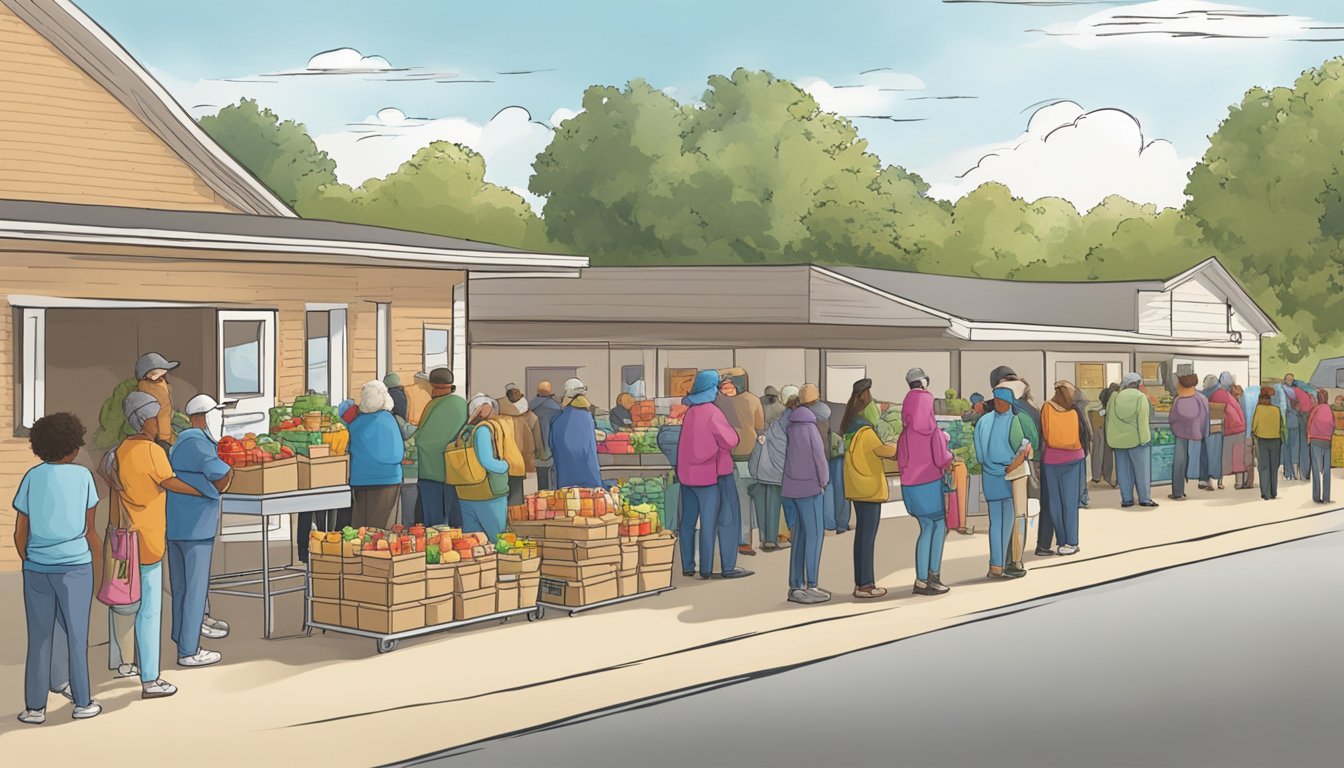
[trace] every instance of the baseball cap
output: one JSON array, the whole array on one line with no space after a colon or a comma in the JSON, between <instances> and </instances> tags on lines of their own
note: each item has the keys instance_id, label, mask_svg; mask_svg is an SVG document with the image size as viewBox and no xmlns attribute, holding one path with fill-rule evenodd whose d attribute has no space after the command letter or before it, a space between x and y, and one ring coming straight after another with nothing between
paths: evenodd
<instances>
[{"instance_id":1,"label":"baseball cap","mask_svg":"<svg viewBox=\"0 0 1344 768\"><path fill-rule=\"evenodd\" d=\"M187 402L184 408L184 413L189 416L207 413L211 411L225 409L232 405L237 401L227 401L223 403L217 402L214 398L207 394L198 394Z\"/></svg>"}]
</instances>

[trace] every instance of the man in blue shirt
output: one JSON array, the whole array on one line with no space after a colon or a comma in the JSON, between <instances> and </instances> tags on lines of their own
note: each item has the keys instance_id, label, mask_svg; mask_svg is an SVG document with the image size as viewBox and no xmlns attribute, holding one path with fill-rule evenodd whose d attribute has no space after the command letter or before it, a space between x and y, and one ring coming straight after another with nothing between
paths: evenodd
<instances>
[{"instance_id":1,"label":"man in blue shirt","mask_svg":"<svg viewBox=\"0 0 1344 768\"><path fill-rule=\"evenodd\" d=\"M554 399L553 386L550 381L543 381L538 384L536 397L529 401L529 410L536 415L541 429L542 444L549 449L550 443L550 429L552 421L564 410ZM551 478L553 463L552 458L537 461L537 470L539 489L544 490L551 488Z\"/></svg>"},{"instance_id":2,"label":"man in blue shirt","mask_svg":"<svg viewBox=\"0 0 1344 768\"><path fill-rule=\"evenodd\" d=\"M199 647L202 631L219 638L225 634L205 626L211 557L220 517L220 495L232 480L232 468L218 457L217 443L222 425L221 405L208 395L200 394L190 400L184 408L192 426L180 433L169 455L170 463L177 477L200 492L201 497L168 492L166 537L173 611L171 637L177 645L179 666L208 666L221 661L222 654Z\"/></svg>"}]
</instances>

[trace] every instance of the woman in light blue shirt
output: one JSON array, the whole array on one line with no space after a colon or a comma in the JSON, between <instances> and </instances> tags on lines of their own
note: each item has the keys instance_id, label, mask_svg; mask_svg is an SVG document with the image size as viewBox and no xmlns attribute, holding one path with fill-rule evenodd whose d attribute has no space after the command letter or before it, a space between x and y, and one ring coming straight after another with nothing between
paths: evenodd
<instances>
[{"instance_id":1,"label":"woman in light blue shirt","mask_svg":"<svg viewBox=\"0 0 1344 768\"><path fill-rule=\"evenodd\" d=\"M483 394L476 394L468 404L469 421L463 432L487 475L487 482L477 486L457 486L463 517L463 531L468 532L483 532L492 544L507 526L508 463L500 455L500 448L496 445L495 434L502 428L492 418L497 411L497 402Z\"/></svg>"},{"instance_id":2,"label":"woman in light blue shirt","mask_svg":"<svg viewBox=\"0 0 1344 768\"><path fill-rule=\"evenodd\" d=\"M68 689L56 691L74 699L73 718L88 719L101 713L101 706L91 698L87 652L90 612L94 587L93 553L100 549L93 522L99 499L91 471L74 463L87 432L77 417L68 413L57 413L36 420L28 437L33 453L44 462L25 473L12 504L17 514L14 540L23 564L23 584L27 634L27 652L25 676L25 710L18 718L22 723L36 725L45 722L47 701L51 684L69 681ZM53 658L56 633L64 635L69 659Z\"/></svg>"}]
</instances>

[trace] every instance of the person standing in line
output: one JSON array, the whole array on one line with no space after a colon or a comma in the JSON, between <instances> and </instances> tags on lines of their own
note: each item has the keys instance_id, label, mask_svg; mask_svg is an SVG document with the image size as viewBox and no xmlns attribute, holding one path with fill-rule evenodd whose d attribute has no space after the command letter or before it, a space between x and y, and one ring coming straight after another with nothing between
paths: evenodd
<instances>
[{"instance_id":1,"label":"person standing in line","mask_svg":"<svg viewBox=\"0 0 1344 768\"><path fill-rule=\"evenodd\" d=\"M159 433L156 418L160 412L160 404L152 395L136 391L127 396L124 405L125 417L131 428L138 431L116 448L116 465L121 488L119 492L121 506L129 520L129 527L138 533L141 589L141 599L136 610L134 636L142 688L141 699L164 698L177 693L175 686L159 677L163 587L162 578L162 561L166 548L166 504L168 492L200 497L200 492L176 476L165 451L155 439Z\"/></svg>"},{"instance_id":2,"label":"person standing in line","mask_svg":"<svg viewBox=\"0 0 1344 768\"><path fill-rule=\"evenodd\" d=\"M1087 479L1087 457L1091 452L1093 444L1093 438L1092 427L1088 418L1088 411L1087 407L1090 402L1082 390L1075 387L1073 405L1078 415L1083 440L1082 447L1084 458L1079 467L1080 508L1088 508L1090 501L1090 494ZM1044 472L1042 468L1042 477L1044 480ZM1044 419L1044 409L1041 415ZM1056 531L1056 540L1058 536Z\"/></svg>"},{"instance_id":3,"label":"person standing in line","mask_svg":"<svg viewBox=\"0 0 1344 768\"><path fill-rule=\"evenodd\" d=\"M350 484L352 491L351 526L357 528L368 526L388 530L399 520L401 488L403 476L402 464L405 453L402 433L392 412L393 401L382 381L374 380L362 385L358 407L359 415L349 424Z\"/></svg>"},{"instance_id":4,"label":"person standing in line","mask_svg":"<svg viewBox=\"0 0 1344 768\"><path fill-rule=\"evenodd\" d=\"M636 402L634 396L627 392L623 392L617 396L615 404L610 411L609 417L613 429L617 431L630 431L633 427L632 410Z\"/></svg>"},{"instance_id":5,"label":"person standing in line","mask_svg":"<svg viewBox=\"0 0 1344 768\"><path fill-rule=\"evenodd\" d=\"M797 397L798 388L790 385L783 388L783 395L788 403L782 416L768 420L766 432L759 438L750 461L750 473L754 480L752 497L757 516L757 525L762 537L762 551L776 551L780 546L780 532L779 527L781 512L785 515L789 531L794 531L798 523L794 514L795 508L783 503L782 496L783 474L787 451L787 429L789 425L787 417L791 409L799 405Z\"/></svg>"},{"instance_id":6,"label":"person standing in line","mask_svg":"<svg viewBox=\"0 0 1344 768\"><path fill-rule=\"evenodd\" d=\"M1172 491L1168 498L1175 500L1186 499L1185 486L1191 467L1198 468L1204 441L1209 431L1210 419L1207 399L1194 388L1199 379L1193 373L1179 376L1177 397L1173 400L1169 417L1170 428L1176 439L1172 476Z\"/></svg>"},{"instance_id":7,"label":"person standing in line","mask_svg":"<svg viewBox=\"0 0 1344 768\"><path fill-rule=\"evenodd\" d=\"M549 454L550 440L550 427L552 422L563 410L555 400L553 386L550 381L542 381L538 383L536 396L529 401L529 410L537 416L541 432L542 444L547 447ZM537 480L540 491L551 489L554 483L552 459L549 458L538 462Z\"/></svg>"},{"instance_id":8,"label":"person standing in line","mask_svg":"<svg viewBox=\"0 0 1344 768\"><path fill-rule=\"evenodd\" d=\"M1121 389L1108 399L1105 421L1106 440L1115 455L1116 469L1123 509L1133 507L1137 500L1141 507L1155 508L1159 505L1151 499L1151 451L1152 433L1150 428L1151 402L1141 389L1141 376L1135 372L1129 372L1122 378Z\"/></svg>"},{"instance_id":9,"label":"person standing in line","mask_svg":"<svg viewBox=\"0 0 1344 768\"><path fill-rule=\"evenodd\" d=\"M897 440L896 460L901 472L902 499L907 512L917 520L920 530L915 549L916 579L912 594L927 596L941 595L951 590L941 581L940 574L944 543L947 533L944 489L945 477L951 466L953 457L948 447L949 435L938 427L934 414L934 395L928 391L929 379L921 368L912 368L905 376L910 390L903 401L901 413L903 429Z\"/></svg>"},{"instance_id":10,"label":"person standing in line","mask_svg":"<svg viewBox=\"0 0 1344 768\"><path fill-rule=\"evenodd\" d=\"M1253 414L1252 429L1256 445L1262 500L1277 500L1278 473L1282 456L1284 437L1287 432L1283 410L1274 405L1275 390L1267 387L1262 389L1259 402Z\"/></svg>"},{"instance_id":11,"label":"person standing in line","mask_svg":"<svg viewBox=\"0 0 1344 768\"><path fill-rule=\"evenodd\" d=\"M15 517L14 545L22 564L24 613L26 618L27 642L24 681L25 709L17 718L26 725L44 724L49 691L63 694L74 702L73 719L87 719L97 716L103 707L92 699L88 662L89 620L95 584L94 571L100 560L93 555L101 548L93 523L99 500L92 473L75 462L87 431L77 417L68 413L56 413L36 419L28 434L32 453L43 462L24 474L13 501Z\"/></svg>"},{"instance_id":12,"label":"person standing in line","mask_svg":"<svg viewBox=\"0 0 1344 768\"><path fill-rule=\"evenodd\" d=\"M169 371L176 369L181 364L175 361L169 361L160 353L152 352L141 356L136 363L135 374L138 381L137 391L149 394L161 405L156 419L157 431L153 438L167 451L177 438L173 429L173 406L171 390L167 375Z\"/></svg>"},{"instance_id":13,"label":"person standing in line","mask_svg":"<svg viewBox=\"0 0 1344 768\"><path fill-rule=\"evenodd\" d=\"M221 653L200 647L201 634L220 639L227 635L205 626L213 549L220 522L221 506L220 497L232 481L232 468L218 457L217 439L222 435L222 405L206 394L200 394L188 401L184 409L190 420L190 427L182 432L169 454L170 466L177 477L195 489L200 495L186 495L169 491L166 508L167 519L166 534L173 616L170 636L177 646L178 665L186 667L207 666L222 660Z\"/></svg>"},{"instance_id":14,"label":"person standing in line","mask_svg":"<svg viewBox=\"0 0 1344 768\"><path fill-rule=\"evenodd\" d=\"M500 456L509 465L508 480L507 507L526 518L525 488L528 471L525 455L536 452L531 442L531 433L519 408L520 403L510 402L507 395L501 400L495 400L496 412L493 417L499 427L499 442L496 446ZM526 409L526 402L521 402L521 407Z\"/></svg>"},{"instance_id":15,"label":"person standing in line","mask_svg":"<svg viewBox=\"0 0 1344 768\"><path fill-rule=\"evenodd\" d=\"M507 514L510 464L503 456L504 428L494 417L498 404L488 395L477 393L468 404L469 420L460 437L474 452L477 460L485 471L486 478L476 485L457 486L463 517L463 532L483 532L492 543L507 526Z\"/></svg>"},{"instance_id":16,"label":"person standing in line","mask_svg":"<svg viewBox=\"0 0 1344 768\"><path fill-rule=\"evenodd\" d=\"M718 544L722 578L740 578L750 576L754 572L736 566L739 525L730 513L731 508L721 497L726 492L732 492L732 450L737 447L738 435L715 403L719 388L720 374L715 370L702 370L696 374L690 393L682 400L688 409L684 417L677 448L677 475L681 488L679 541L684 542L681 549L683 576L694 576L696 567L695 542L697 521L699 525L699 574L708 580L712 574L716 540Z\"/></svg>"},{"instance_id":17,"label":"person standing in line","mask_svg":"<svg viewBox=\"0 0 1344 768\"><path fill-rule=\"evenodd\" d=\"M987 578L996 580L1025 577L1025 572L1010 571L1006 568L1015 516L1014 508L1016 504L1013 483L1025 481L1029 470L1025 467L1033 448L1023 424L1025 416L1011 412L1015 393L1005 386L994 389L993 409L975 422L974 439L977 459L982 469L982 489L989 507L990 527L990 565Z\"/></svg>"},{"instance_id":18,"label":"person standing in line","mask_svg":"<svg viewBox=\"0 0 1344 768\"><path fill-rule=\"evenodd\" d=\"M560 412L551 422L549 433L550 442L549 447L555 470L555 479L559 488L598 488L603 486L597 452L598 432L586 386L577 378L567 380L565 403Z\"/></svg>"},{"instance_id":19,"label":"person standing in line","mask_svg":"<svg viewBox=\"0 0 1344 768\"><path fill-rule=\"evenodd\" d=\"M887 589L876 586L875 567L875 544L881 516L881 506L889 500L889 489L882 460L896 458L897 445L883 443L877 434L875 426L879 418L879 410L871 395L872 380L866 378L855 382L841 422L845 440L844 455L845 493L847 500L853 502L857 523L853 552L855 580L854 598L875 599L887 595Z\"/></svg>"},{"instance_id":20,"label":"person standing in line","mask_svg":"<svg viewBox=\"0 0 1344 768\"><path fill-rule=\"evenodd\" d=\"M1040 412L1032 405L1029 383L1015 377L1001 381L1000 388L1009 390L1012 397L1011 409L1031 447L1027 470L1021 472L1021 477L1011 478L1014 518L1009 543L1009 556L1005 571L1007 575L1020 578L1026 574L1024 556L1030 520L1029 498L1038 499L1038 533L1035 554L1042 557L1055 555L1051 545L1055 536L1048 505L1049 497L1041 492L1042 475L1040 461L1042 453L1040 446Z\"/></svg>"},{"instance_id":21,"label":"person standing in line","mask_svg":"<svg viewBox=\"0 0 1344 768\"><path fill-rule=\"evenodd\" d=\"M1311 462L1308 434L1308 417L1316 402L1316 389L1308 383L1296 381L1292 393L1296 399L1296 408L1300 424L1298 452L1300 469L1299 476L1304 481L1311 480L1314 474Z\"/></svg>"},{"instance_id":22,"label":"person standing in line","mask_svg":"<svg viewBox=\"0 0 1344 768\"><path fill-rule=\"evenodd\" d=\"M785 415L786 405L786 398L782 397L781 392L773 386L767 386L764 390L761 399L761 403L767 427L776 420Z\"/></svg>"},{"instance_id":23,"label":"person standing in line","mask_svg":"<svg viewBox=\"0 0 1344 768\"><path fill-rule=\"evenodd\" d=\"M1274 403L1281 411L1286 430L1282 439L1281 456L1284 479L1295 480L1300 473L1300 458L1298 454L1298 448L1301 442L1300 432L1301 428L1300 416L1296 404L1296 380L1294 374L1287 373L1280 384L1274 386Z\"/></svg>"},{"instance_id":24,"label":"person standing in line","mask_svg":"<svg viewBox=\"0 0 1344 768\"><path fill-rule=\"evenodd\" d=\"M527 475L524 489L526 494L535 493L538 489L538 463L550 459L550 453L541 430L539 417L530 410L530 405L524 396L522 390L515 384L508 384L506 388L506 399L500 405L502 415L516 411L515 426L518 431L517 440L524 462Z\"/></svg>"},{"instance_id":25,"label":"person standing in line","mask_svg":"<svg viewBox=\"0 0 1344 768\"><path fill-rule=\"evenodd\" d=\"M1114 452L1106 439L1105 426L1105 418L1109 401L1120 389L1119 383L1113 383L1102 391L1099 398L1100 406L1099 410L1089 412L1089 422L1092 428L1093 446L1091 453L1092 482L1098 484L1105 482L1117 489Z\"/></svg>"},{"instance_id":26,"label":"person standing in line","mask_svg":"<svg viewBox=\"0 0 1344 768\"><path fill-rule=\"evenodd\" d=\"M456 395L453 374L449 368L438 368L430 372L431 398L421 414L416 434L417 486L426 525L431 526L447 524L455 528L462 528L461 508L455 487L447 482L445 458L446 450L465 426L467 419L467 404L461 397Z\"/></svg>"},{"instance_id":27,"label":"person standing in line","mask_svg":"<svg viewBox=\"0 0 1344 768\"><path fill-rule=\"evenodd\" d=\"M1246 445L1246 464L1247 470L1245 488L1249 489L1256 487L1256 472L1257 454L1252 425L1253 415L1259 403L1259 399L1262 391L1260 387L1253 387L1242 390L1241 401L1243 411L1246 421L1245 439Z\"/></svg>"},{"instance_id":28,"label":"person standing in line","mask_svg":"<svg viewBox=\"0 0 1344 768\"><path fill-rule=\"evenodd\" d=\"M1307 416L1305 431L1308 437L1312 478L1313 499L1317 504L1331 503L1331 450L1334 433L1334 415L1329 403L1329 396L1327 390L1317 389L1317 402Z\"/></svg>"},{"instance_id":29,"label":"person standing in line","mask_svg":"<svg viewBox=\"0 0 1344 768\"><path fill-rule=\"evenodd\" d=\"M1209 484L1216 484L1218 490L1224 490L1224 470L1232 467L1237 463L1232 458L1239 453L1241 445L1241 433L1244 428L1244 419L1238 399L1232 393L1234 381L1231 372L1225 371L1220 374L1209 400L1211 405L1218 404L1223 406L1223 416L1220 431L1216 432L1211 431L1207 443L1209 451Z\"/></svg>"},{"instance_id":30,"label":"person standing in line","mask_svg":"<svg viewBox=\"0 0 1344 768\"><path fill-rule=\"evenodd\" d=\"M1250 441L1247 437L1249 426L1244 407L1244 389L1235 383L1228 388L1225 397L1219 396L1225 407L1224 424L1224 464L1234 478L1234 489L1239 490L1251 487L1250 479Z\"/></svg>"},{"instance_id":31,"label":"person standing in line","mask_svg":"<svg viewBox=\"0 0 1344 768\"><path fill-rule=\"evenodd\" d=\"M850 531L851 509L844 493L843 441L832 427L833 409L829 404L821 400L819 386L805 383L799 390L800 405L812 411L817 419L817 428L827 451L830 482L823 496L823 524L828 531L834 531L837 536Z\"/></svg>"},{"instance_id":32,"label":"person standing in line","mask_svg":"<svg viewBox=\"0 0 1344 768\"><path fill-rule=\"evenodd\" d=\"M752 480L749 474L749 462L751 454L766 426L760 399L748 390L749 382L747 374L741 367L720 371L721 379L716 403L738 435L739 441L733 452L733 494L724 501L732 507L740 522L739 555L752 556L756 554L752 544L753 516L745 512L749 507L750 501L749 487Z\"/></svg>"},{"instance_id":33,"label":"person standing in line","mask_svg":"<svg viewBox=\"0 0 1344 768\"><path fill-rule=\"evenodd\" d=\"M792 510L791 518L795 521L795 538L790 560L788 601L802 604L816 604L830 601L831 593L819 587L819 572L824 535L822 527L822 499L829 477L827 452L817 429L817 416L807 407L794 407L788 414L786 448L781 491L784 505Z\"/></svg>"},{"instance_id":34,"label":"person standing in line","mask_svg":"<svg viewBox=\"0 0 1344 768\"><path fill-rule=\"evenodd\" d=\"M1066 380L1055 384L1055 395L1042 411L1042 439L1044 446L1043 468L1045 492L1050 496L1050 512L1061 555L1073 555L1078 553L1079 487L1083 478L1083 468L1086 457L1087 436L1083 416L1076 404L1074 385Z\"/></svg>"}]
</instances>

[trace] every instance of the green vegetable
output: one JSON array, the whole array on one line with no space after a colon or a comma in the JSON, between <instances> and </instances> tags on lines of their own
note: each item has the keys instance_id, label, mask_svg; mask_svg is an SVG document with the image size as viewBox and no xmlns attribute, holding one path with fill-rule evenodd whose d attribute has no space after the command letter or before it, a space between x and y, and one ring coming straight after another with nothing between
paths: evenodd
<instances>
[{"instance_id":1,"label":"green vegetable","mask_svg":"<svg viewBox=\"0 0 1344 768\"><path fill-rule=\"evenodd\" d=\"M99 425L94 435L94 444L97 449L103 451L110 450L133 432L125 418L122 405L126 397L138 389L138 381L132 377L120 382L104 402L100 410Z\"/></svg>"},{"instance_id":2,"label":"green vegetable","mask_svg":"<svg viewBox=\"0 0 1344 768\"><path fill-rule=\"evenodd\" d=\"M441 553L439 545L435 544L431 544L426 547L426 564L440 564L441 560Z\"/></svg>"},{"instance_id":3,"label":"green vegetable","mask_svg":"<svg viewBox=\"0 0 1344 768\"><path fill-rule=\"evenodd\" d=\"M344 541L351 541L358 537L358 530L349 526L347 526L342 529L342 536Z\"/></svg>"}]
</instances>

